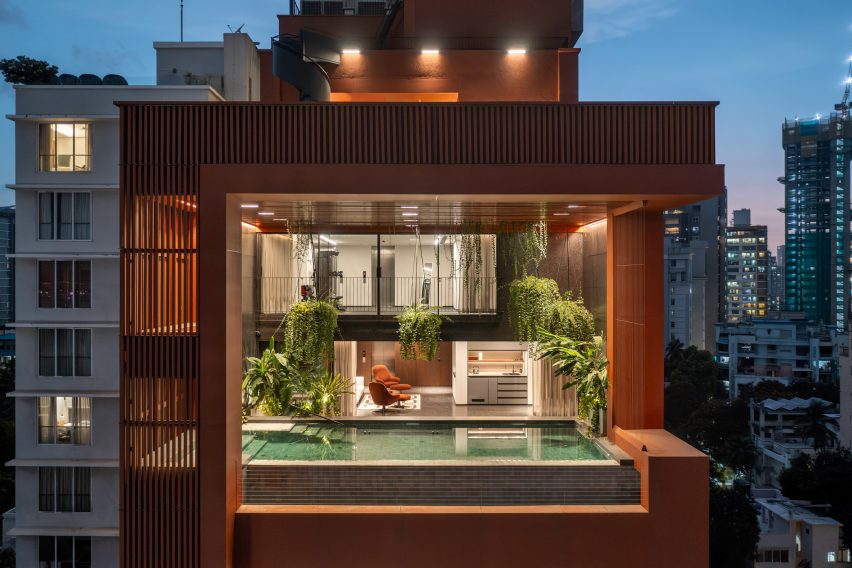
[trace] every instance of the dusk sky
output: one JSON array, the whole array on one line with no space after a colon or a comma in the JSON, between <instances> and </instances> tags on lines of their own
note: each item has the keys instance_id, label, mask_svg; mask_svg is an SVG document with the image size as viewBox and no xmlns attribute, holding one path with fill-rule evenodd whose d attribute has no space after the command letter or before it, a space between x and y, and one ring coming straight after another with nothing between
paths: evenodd
<instances>
[{"instance_id":1,"label":"dusk sky","mask_svg":"<svg viewBox=\"0 0 852 568\"><path fill-rule=\"evenodd\" d=\"M783 243L782 216L775 210L783 204L783 188L775 179L783 173L783 155L780 145L780 122L786 117L809 117L830 112L840 99L852 49L852 3L847 0L745 0L586 0L585 31L581 40L580 95L582 100L717 100L717 161L726 165L726 182L729 189L729 210L751 207L753 223L770 224L770 245ZM154 40L178 40L178 0L0 0L0 58L22 55L48 60L66 73L124 74L131 83L148 84L154 82ZM218 0L185 0L185 40L220 40L228 25L240 26L265 48L276 31L276 15L287 10L288 1L256 0L237 2ZM3 119L0 130L0 185L14 182L13 124ZM13 89L4 83L0 89L0 106L4 115L14 113ZM13 203L12 191L0 190L0 205Z\"/></svg>"}]
</instances>

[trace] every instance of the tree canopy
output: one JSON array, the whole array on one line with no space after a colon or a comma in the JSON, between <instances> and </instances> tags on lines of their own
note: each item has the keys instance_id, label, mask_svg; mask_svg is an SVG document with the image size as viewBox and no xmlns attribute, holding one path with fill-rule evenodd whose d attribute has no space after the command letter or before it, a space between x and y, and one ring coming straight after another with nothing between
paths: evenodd
<instances>
[{"instance_id":1,"label":"tree canopy","mask_svg":"<svg viewBox=\"0 0 852 568\"><path fill-rule=\"evenodd\" d=\"M6 82L16 84L43 84L56 77L59 69L45 61L31 58L21 55L15 58L0 60L0 71L3 75Z\"/></svg>"},{"instance_id":2,"label":"tree canopy","mask_svg":"<svg viewBox=\"0 0 852 568\"><path fill-rule=\"evenodd\" d=\"M710 491L710 568L743 568L752 566L760 534L757 514L745 492L739 490L722 488L711 482Z\"/></svg>"}]
</instances>

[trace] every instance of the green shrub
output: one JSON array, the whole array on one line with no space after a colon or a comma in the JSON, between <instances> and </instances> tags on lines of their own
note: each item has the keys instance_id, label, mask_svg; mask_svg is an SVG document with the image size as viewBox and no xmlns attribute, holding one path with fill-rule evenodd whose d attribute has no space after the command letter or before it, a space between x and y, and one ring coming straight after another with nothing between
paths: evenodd
<instances>
[{"instance_id":1,"label":"green shrub","mask_svg":"<svg viewBox=\"0 0 852 568\"><path fill-rule=\"evenodd\" d=\"M409 306L396 318L399 324L398 335L399 335L400 351L403 359L412 360L417 359L431 361L435 359L441 339L441 326L447 318L435 312L427 306Z\"/></svg>"}]
</instances>

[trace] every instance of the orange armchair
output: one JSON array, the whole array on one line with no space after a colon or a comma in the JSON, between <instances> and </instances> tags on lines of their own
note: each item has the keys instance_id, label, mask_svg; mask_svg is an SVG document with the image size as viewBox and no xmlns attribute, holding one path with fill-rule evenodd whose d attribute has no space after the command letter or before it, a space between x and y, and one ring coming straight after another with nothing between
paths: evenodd
<instances>
[{"instance_id":1,"label":"orange armchair","mask_svg":"<svg viewBox=\"0 0 852 568\"><path fill-rule=\"evenodd\" d=\"M369 383L369 392L374 404L382 406L381 413L385 415L387 406L392 404L411 399L411 395L401 394L392 394L386 386L379 382L375 381Z\"/></svg>"},{"instance_id":2,"label":"orange armchair","mask_svg":"<svg viewBox=\"0 0 852 568\"><path fill-rule=\"evenodd\" d=\"M400 378L391 374L388 368L385 365L379 364L374 366L372 370L374 381L378 382L390 389L399 391L408 390L413 387L409 384L402 383Z\"/></svg>"}]
</instances>

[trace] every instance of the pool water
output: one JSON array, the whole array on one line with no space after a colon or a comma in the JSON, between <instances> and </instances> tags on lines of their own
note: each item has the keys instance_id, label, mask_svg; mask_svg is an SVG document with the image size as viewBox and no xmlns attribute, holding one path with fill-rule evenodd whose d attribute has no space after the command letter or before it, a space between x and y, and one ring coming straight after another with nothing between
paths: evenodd
<instances>
[{"instance_id":1,"label":"pool water","mask_svg":"<svg viewBox=\"0 0 852 568\"><path fill-rule=\"evenodd\" d=\"M243 432L243 455L252 462L267 461L340 461L363 462L388 461L514 461L531 462L597 460L612 459L599 446L579 433L573 422L432 422L373 421L369 422L347 422L345 427L326 422L302 422L284 425L274 430L257 430L255 425Z\"/></svg>"}]
</instances>

